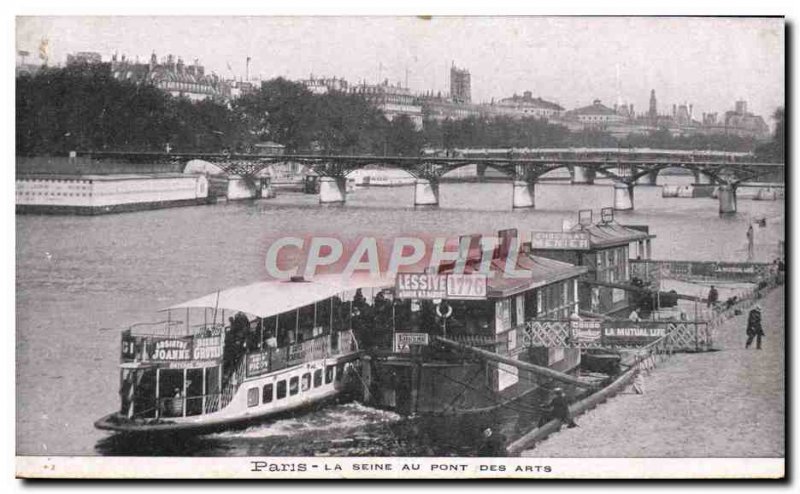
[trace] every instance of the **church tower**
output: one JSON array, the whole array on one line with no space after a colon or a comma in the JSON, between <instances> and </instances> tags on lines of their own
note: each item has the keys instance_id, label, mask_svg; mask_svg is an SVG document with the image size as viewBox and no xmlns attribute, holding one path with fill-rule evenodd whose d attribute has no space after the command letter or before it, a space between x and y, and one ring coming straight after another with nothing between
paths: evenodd
<instances>
[{"instance_id":1,"label":"church tower","mask_svg":"<svg viewBox=\"0 0 800 494\"><path fill-rule=\"evenodd\" d=\"M657 117L657 102L654 89L651 89L649 104L649 108L648 115L649 118L654 119Z\"/></svg>"}]
</instances>

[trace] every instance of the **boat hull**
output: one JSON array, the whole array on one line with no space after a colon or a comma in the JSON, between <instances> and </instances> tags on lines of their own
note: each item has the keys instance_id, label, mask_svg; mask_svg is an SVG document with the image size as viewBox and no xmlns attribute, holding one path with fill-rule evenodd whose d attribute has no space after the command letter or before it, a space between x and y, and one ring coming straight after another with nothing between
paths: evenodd
<instances>
[{"instance_id":1,"label":"boat hull","mask_svg":"<svg viewBox=\"0 0 800 494\"><path fill-rule=\"evenodd\" d=\"M240 385L228 405L216 412L188 417L179 417L172 419L130 419L117 412L105 416L94 423L96 429L128 434L163 434L186 433L200 434L244 427L276 417L327 404L338 399L344 399L352 393L358 355L354 353L337 358L314 361L247 379Z\"/></svg>"},{"instance_id":2,"label":"boat hull","mask_svg":"<svg viewBox=\"0 0 800 494\"><path fill-rule=\"evenodd\" d=\"M508 365L476 360L418 359L396 355L373 359L372 364L372 390L369 404L405 415L458 415L486 413L508 405L540 389L542 379L525 370L519 370ZM580 366L580 350L576 348L552 349L528 349L517 356L520 360L544 366L567 374Z\"/></svg>"}]
</instances>

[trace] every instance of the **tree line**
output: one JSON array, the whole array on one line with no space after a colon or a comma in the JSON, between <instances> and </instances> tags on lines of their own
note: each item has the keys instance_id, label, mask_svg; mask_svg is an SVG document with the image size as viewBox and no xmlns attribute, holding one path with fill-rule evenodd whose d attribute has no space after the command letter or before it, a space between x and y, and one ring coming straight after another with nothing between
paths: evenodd
<instances>
[{"instance_id":1,"label":"tree line","mask_svg":"<svg viewBox=\"0 0 800 494\"><path fill-rule=\"evenodd\" d=\"M315 152L337 154L419 155L423 148L451 149L464 147L493 148L518 147L633 147L751 151L758 149L756 140L729 135L700 135L675 137L665 128L647 135L630 135L621 139L601 130L570 131L567 127L536 118L474 117L461 120L426 121L423 130L417 130L409 118L401 116L390 121L378 110L357 95L339 93L313 94L300 84L280 78L265 81L256 91L227 103L213 100L194 101L169 95L153 86L114 79L106 65L44 68L32 75L18 75L16 82L16 150L18 155L65 155L71 150L163 151L167 146L175 152L250 152L256 143L270 141L284 144L287 153ZM758 148L766 156L783 156L783 147L774 140ZM780 135L784 132L780 110Z\"/></svg>"}]
</instances>

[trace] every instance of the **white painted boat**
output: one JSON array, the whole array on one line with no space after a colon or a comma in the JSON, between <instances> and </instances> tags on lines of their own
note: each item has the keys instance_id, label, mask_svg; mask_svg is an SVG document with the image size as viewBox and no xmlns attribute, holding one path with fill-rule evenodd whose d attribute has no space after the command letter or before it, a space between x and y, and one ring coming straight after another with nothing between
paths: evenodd
<instances>
[{"instance_id":1,"label":"white painted boat","mask_svg":"<svg viewBox=\"0 0 800 494\"><path fill-rule=\"evenodd\" d=\"M313 281L269 281L228 289L164 309L168 317L159 323L134 325L121 333L121 408L95 422L96 428L124 433L206 432L262 420L277 414L298 410L336 397L346 388L349 371L361 354L349 323L352 298L357 289L392 287L392 280L379 279L344 280L338 277L321 277Z\"/></svg>"}]
</instances>

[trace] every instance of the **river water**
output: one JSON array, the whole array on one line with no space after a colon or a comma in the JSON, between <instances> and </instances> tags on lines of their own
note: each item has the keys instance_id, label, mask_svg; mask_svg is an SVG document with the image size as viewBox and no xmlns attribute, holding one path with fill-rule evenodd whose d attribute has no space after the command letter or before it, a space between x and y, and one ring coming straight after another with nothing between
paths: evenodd
<instances>
[{"instance_id":1,"label":"river water","mask_svg":"<svg viewBox=\"0 0 800 494\"><path fill-rule=\"evenodd\" d=\"M467 184L444 183L441 187L441 204L437 209L413 209L413 187L359 189L349 194L346 206L319 206L316 196L282 192L274 199L89 217L17 215L16 222L16 452L21 455L175 454L233 455L356 454L458 454L464 451L408 439L429 425L407 422L397 415L352 403L338 404L300 416L286 417L246 429L196 438L176 450L168 445L120 445L106 433L93 429L93 420L118 408L119 330L135 322L155 320L155 310L223 288L264 279L264 254L272 239L291 234L327 234L343 238L376 235L383 237L416 233L457 236L468 233L492 234L500 229L518 228L523 235L532 230L560 230L563 219L576 219L578 209L610 207L614 193L609 183L583 187L552 183L536 186L536 210L511 211L511 183ZM746 257L746 230L750 219L767 217L767 227L755 227L756 260L771 261L777 254L777 240L784 238L784 202L740 199L736 216L720 218L716 199L661 199L661 187L636 187L634 212L616 213L621 223L646 224L657 237L652 245L654 259L745 261ZM659 177L659 183L690 184L691 177Z\"/></svg>"}]
</instances>

